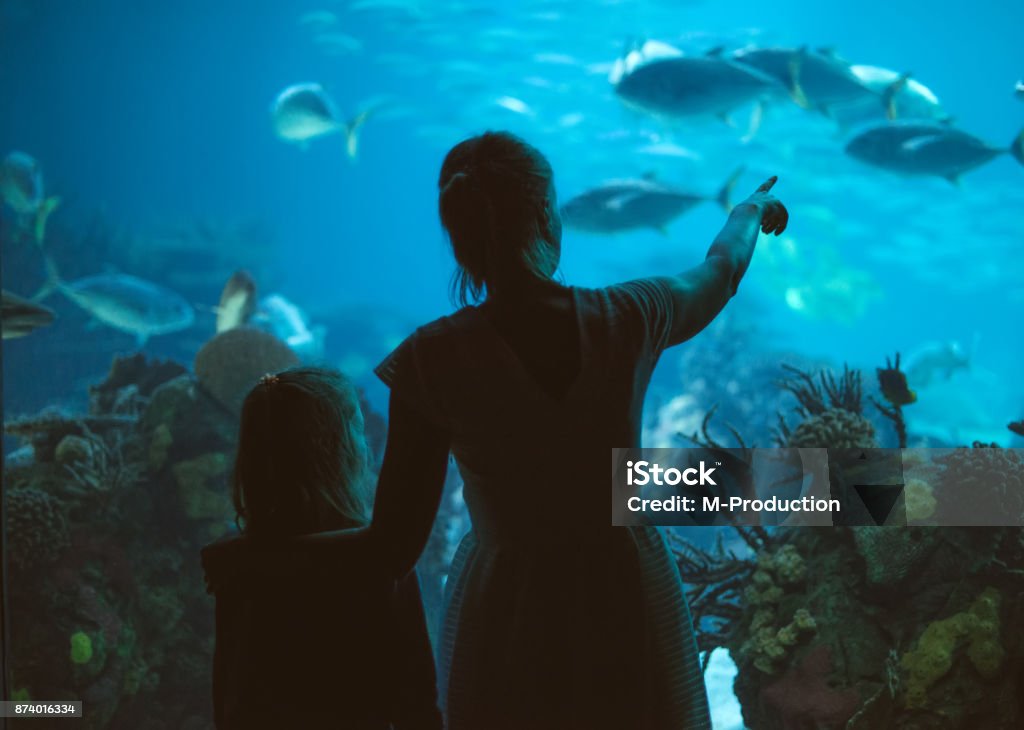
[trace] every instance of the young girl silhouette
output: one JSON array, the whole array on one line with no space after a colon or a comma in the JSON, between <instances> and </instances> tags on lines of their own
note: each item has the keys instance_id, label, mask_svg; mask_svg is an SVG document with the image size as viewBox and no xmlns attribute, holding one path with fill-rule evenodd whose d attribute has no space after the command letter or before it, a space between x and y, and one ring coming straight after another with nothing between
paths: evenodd
<instances>
[{"instance_id":1,"label":"young girl silhouette","mask_svg":"<svg viewBox=\"0 0 1024 730\"><path fill-rule=\"evenodd\" d=\"M536 149L508 133L487 133L455 145L443 162L439 182L439 209L458 267L453 289L465 307L416 329L376 370L391 390L388 438L371 525L292 540L287 559L258 567L266 577L285 573L290 560L351 562L393 579L407 574L424 548L437 510L450 452L460 470L472 526L456 553L447 587L449 598L441 643L441 690L448 730L675 730L711 727L692 624L678 571L659 531L652 527L612 527L609 506L611 448L639 446L644 393L661 352L700 333L726 305L748 267L759 231L781 233L787 223L787 211L770 193L774 177L732 211L702 263L679 274L636 280L596 290L565 286L553 280L561 252L561 229L550 165Z\"/></svg>"},{"instance_id":2,"label":"young girl silhouette","mask_svg":"<svg viewBox=\"0 0 1024 730\"><path fill-rule=\"evenodd\" d=\"M358 730L441 729L433 661L414 572L394 578L339 560L327 565L295 560L286 573L267 579L252 568L279 554L281 538L327 530L338 530L366 525L368 508L367 452L358 397L351 385L337 372L313 368L297 368L264 377L247 396L243 406L232 492L242 537L223 540L202 550L209 590L216 596L216 639L213 674L214 713L217 728L351 728Z\"/></svg>"}]
</instances>

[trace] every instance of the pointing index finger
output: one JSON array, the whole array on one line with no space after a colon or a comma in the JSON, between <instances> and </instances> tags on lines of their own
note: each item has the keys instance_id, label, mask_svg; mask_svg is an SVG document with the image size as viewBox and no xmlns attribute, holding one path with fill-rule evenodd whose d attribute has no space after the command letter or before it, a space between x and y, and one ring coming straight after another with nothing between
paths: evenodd
<instances>
[{"instance_id":1,"label":"pointing index finger","mask_svg":"<svg viewBox=\"0 0 1024 730\"><path fill-rule=\"evenodd\" d=\"M778 178L777 176L772 176L767 180L758 188L757 192L769 192L772 188L776 182Z\"/></svg>"}]
</instances>

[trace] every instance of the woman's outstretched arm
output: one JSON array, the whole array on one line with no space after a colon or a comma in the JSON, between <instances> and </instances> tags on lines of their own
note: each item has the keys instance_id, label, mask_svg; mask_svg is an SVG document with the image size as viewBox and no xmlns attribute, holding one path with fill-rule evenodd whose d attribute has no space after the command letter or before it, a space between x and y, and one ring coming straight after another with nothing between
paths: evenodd
<instances>
[{"instance_id":1,"label":"woman's outstretched arm","mask_svg":"<svg viewBox=\"0 0 1024 730\"><path fill-rule=\"evenodd\" d=\"M788 210L769 192L778 178L772 177L759 187L756 192L733 209L725 225L714 240L703 263L689 270L668 279L674 307L669 345L678 344L696 335L712 321L736 292L740 281L748 268L757 240L759 230L778 235L784 231L788 222Z\"/></svg>"}]
</instances>

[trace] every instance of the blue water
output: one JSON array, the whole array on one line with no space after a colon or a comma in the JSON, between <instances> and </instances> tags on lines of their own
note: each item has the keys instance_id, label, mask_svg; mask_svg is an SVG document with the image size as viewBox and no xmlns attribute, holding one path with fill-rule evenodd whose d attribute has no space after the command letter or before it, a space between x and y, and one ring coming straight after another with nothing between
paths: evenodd
<instances>
[{"instance_id":1,"label":"blue water","mask_svg":"<svg viewBox=\"0 0 1024 730\"><path fill-rule=\"evenodd\" d=\"M715 45L773 44L830 46L852 61L909 71L934 90L959 125L991 143L1005 146L1024 123L1024 108L1010 91L1021 70L1016 36L1024 9L1002 3L944 3L923 13L917 3L863 2L848 10L807 3L512 2L497 9L483 3L380 3L377 9L349 10L344 3L68 3L7 0L3 5L0 140L4 149L26 149L42 163L50 190L65 196L64 218L102 208L116 223L143 231L158 224L201 217L227 221L259 219L273 227L279 239L279 289L312 313L343 305L383 305L422 321L449 310L446 284L451 264L435 214L435 179L444 152L464 135L501 126L525 135L551 157L563 199L603 179L656 171L664 180L710 194L737 163L749 166L738 191L748 191L770 173L781 176L776 191L794 213L788 233L809 257L828 246L845 266L864 272L878 287L857 316L812 316L787 309L780 282L759 275L757 258L735 309L748 305L775 333L772 344L869 367L894 350L906 352L929 340L981 338L975 365L1003 383L1002 402L1024 408L1020 385L1009 382L1021 348L1010 326L1024 307L1020 255L1024 174L1008 155L967 176L960 190L940 180L899 179L846 159L832 123L788 104L770 112L754 142L742 144L743 111L732 130L714 120L671 130L621 108L603 75L586 67L613 61L629 39L656 38L697 53ZM710 204L675 223L666 237L646 233L608 238L566 232L563 271L567 281L586 285L683 268L699 259L723 218ZM299 81L321 81L344 111L384 94L403 112L367 125L356 164L345 161L341 137L317 139L304 151L275 139L269 121L269 103L280 89ZM319 8L336 14L338 30L361 41L359 52L328 56L299 16ZM636 154L637 137L624 144L609 135L653 133L701 156L699 161ZM505 95L528 103L533 115L513 113L493 104ZM802 205L831 212L830 220L801 217ZM576 126L558 126L564 115L579 115ZM570 57L555 63L538 53ZM900 249L914 235L917 248Z\"/></svg>"},{"instance_id":2,"label":"blue water","mask_svg":"<svg viewBox=\"0 0 1024 730\"><path fill-rule=\"evenodd\" d=\"M661 180L710 195L737 165L747 165L736 195L752 191L767 175L780 175L775 191L792 212L786 243L763 240L730 314L764 332L756 347L872 369L897 350L907 354L931 341L977 342L971 370L936 388L920 429L950 439L1012 441L1004 424L1024 416L1021 325L1024 308L1024 171L1007 154L965 177L960 188L940 179L902 179L859 164L843 155L844 139L831 121L785 102L770 110L753 140L741 142L749 109L737 111L734 129L715 119L669 127L624 109L611 93L606 69L630 40L652 38L675 44L689 53L754 44L829 46L851 61L906 71L935 91L959 127L1004 147L1024 125L1024 106L1011 92L1024 71L1019 50L1024 4L988 1L936 3L866 0L853 4L791 2L473 2L380 3L360 10L360 2L171 2L0 0L0 154L23 149L42 163L49 191L64 197L53 223L73 227L99 210L116 225L135 232L144 255L147 235L178 223L198 220L263 222L277 236L278 252L264 274L312 318L346 307L388 318L396 336L451 309L447 287L452 265L436 216L436 176L446 150L468 134L502 127L521 134L550 156L563 200L606 178L656 173ZM26 413L52 401L74 401L105 370L114 351L131 349L131 339L105 329L84 331L65 302L55 303L62 317L50 330L4 343L6 410ZM651 231L608 237L565 231L562 273L568 283L591 285L681 270L699 261L724 219L711 203L674 222L665 235ZM390 98L392 111L366 124L356 162L346 160L341 136L318 139L303 150L274 137L269 115L271 101L286 85L320 81L346 113L373 98ZM338 20L328 30L358 38L362 50L330 56L299 17L314 10L329 10ZM153 339L146 350L174 356L213 333L209 318L189 334ZM816 292L818 306L798 311L787 304L786 290L803 285ZM13 268L4 250L4 287L28 294L24 264ZM101 272L109 263L88 249L75 252L80 269ZM684 157L657 156L637 150L667 141L687 150ZM220 289L208 286L194 303L213 306ZM504 96L524 102L527 114L495 103ZM972 410L970 423L951 431L963 411ZM242 247L232 268L251 266Z\"/></svg>"}]
</instances>

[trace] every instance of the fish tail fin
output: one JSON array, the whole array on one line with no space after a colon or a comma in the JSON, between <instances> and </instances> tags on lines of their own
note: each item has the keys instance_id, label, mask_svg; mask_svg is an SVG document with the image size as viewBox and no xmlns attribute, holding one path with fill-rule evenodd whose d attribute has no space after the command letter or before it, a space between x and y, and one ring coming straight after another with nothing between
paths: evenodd
<instances>
[{"instance_id":1,"label":"fish tail fin","mask_svg":"<svg viewBox=\"0 0 1024 730\"><path fill-rule=\"evenodd\" d=\"M37 210L34 223L34 237L37 245L42 249L45 239L46 226L48 219L61 202L61 198L57 196L52 196L44 200Z\"/></svg>"},{"instance_id":2,"label":"fish tail fin","mask_svg":"<svg viewBox=\"0 0 1024 730\"><path fill-rule=\"evenodd\" d=\"M805 109L809 109L811 105L806 95L801 84L802 69L807 55L807 48L803 47L791 55L788 63L789 79L789 92L794 101L801 107Z\"/></svg>"},{"instance_id":3,"label":"fish tail fin","mask_svg":"<svg viewBox=\"0 0 1024 730\"><path fill-rule=\"evenodd\" d=\"M61 282L58 270L56 264L51 256L47 254L43 256L46 276L46 280L37 292L31 297L32 301L37 302L41 301L49 296L61 286Z\"/></svg>"},{"instance_id":4,"label":"fish tail fin","mask_svg":"<svg viewBox=\"0 0 1024 730\"><path fill-rule=\"evenodd\" d=\"M897 119L898 113L896 102L896 96L906 85L911 76L909 72L903 74L895 81L884 89L882 93L882 101L885 111L887 119L891 121Z\"/></svg>"},{"instance_id":5,"label":"fish tail fin","mask_svg":"<svg viewBox=\"0 0 1024 730\"><path fill-rule=\"evenodd\" d=\"M1014 139L1010 146L1010 153L1020 164L1024 165L1024 129L1022 129Z\"/></svg>"},{"instance_id":6,"label":"fish tail fin","mask_svg":"<svg viewBox=\"0 0 1024 730\"><path fill-rule=\"evenodd\" d=\"M372 107L363 110L355 115L344 125L343 130L345 134L346 142L346 154L350 160L354 160L358 151L359 135L361 128L374 113L376 107Z\"/></svg>"},{"instance_id":7,"label":"fish tail fin","mask_svg":"<svg viewBox=\"0 0 1024 730\"><path fill-rule=\"evenodd\" d=\"M740 166L732 173L719 190L715 198L715 200L727 213L731 211L732 206L731 201L732 192L739 179L745 171L745 166Z\"/></svg>"}]
</instances>

